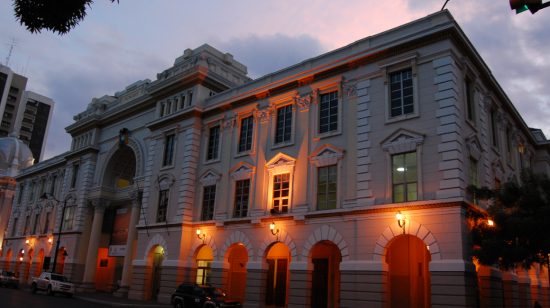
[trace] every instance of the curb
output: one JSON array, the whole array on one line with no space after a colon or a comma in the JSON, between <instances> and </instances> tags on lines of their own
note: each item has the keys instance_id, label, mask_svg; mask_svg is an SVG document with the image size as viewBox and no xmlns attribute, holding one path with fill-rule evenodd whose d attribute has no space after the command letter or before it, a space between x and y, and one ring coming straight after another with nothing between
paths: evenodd
<instances>
[{"instance_id":1,"label":"curb","mask_svg":"<svg viewBox=\"0 0 550 308\"><path fill-rule=\"evenodd\" d=\"M170 306L168 305L150 305L130 304L126 304L114 303L112 302L93 299L83 297L73 296L74 299L77 299L83 301L90 302L103 305L112 307L127 308L165 308Z\"/></svg>"}]
</instances>

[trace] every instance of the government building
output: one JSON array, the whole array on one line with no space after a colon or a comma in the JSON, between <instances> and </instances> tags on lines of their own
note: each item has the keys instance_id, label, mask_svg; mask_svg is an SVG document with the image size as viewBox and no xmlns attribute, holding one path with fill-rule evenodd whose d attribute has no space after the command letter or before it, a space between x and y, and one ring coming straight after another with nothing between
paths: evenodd
<instances>
[{"instance_id":1,"label":"government building","mask_svg":"<svg viewBox=\"0 0 550 308\"><path fill-rule=\"evenodd\" d=\"M518 181L521 168L531 167L538 172L550 172L550 143L539 129L529 128L451 13L447 9L253 80L247 76L247 67L228 54L207 45L185 50L172 66L159 73L156 80L140 80L113 94L93 99L65 130L72 136L72 147L65 153L23 169L18 176L0 266L18 273L23 284L44 269L65 273L81 292L110 291L117 296L168 303L175 288L183 282L211 284L248 307L530 307L537 301L545 308L549 305L548 269L540 266L504 272L495 267L479 266L471 257L471 222L465 217L468 209L484 209L490 204L470 198L464 189L470 184L494 188L508 181Z\"/></svg>"}]
</instances>

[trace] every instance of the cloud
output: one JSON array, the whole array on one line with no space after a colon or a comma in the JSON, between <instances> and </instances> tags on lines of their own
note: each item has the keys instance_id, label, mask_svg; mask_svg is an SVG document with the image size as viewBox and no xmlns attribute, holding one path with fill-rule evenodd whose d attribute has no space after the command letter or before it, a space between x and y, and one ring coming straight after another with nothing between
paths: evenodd
<instances>
[{"instance_id":1,"label":"cloud","mask_svg":"<svg viewBox=\"0 0 550 308\"><path fill-rule=\"evenodd\" d=\"M277 33L278 34L261 36L255 35L250 35L244 38L234 38L227 41L219 41L213 40L213 46L223 52L228 52L232 54L236 60L247 66L250 78L257 78L293 65L312 57L317 56L329 50L316 38L309 35L303 35L293 36Z\"/></svg>"}]
</instances>

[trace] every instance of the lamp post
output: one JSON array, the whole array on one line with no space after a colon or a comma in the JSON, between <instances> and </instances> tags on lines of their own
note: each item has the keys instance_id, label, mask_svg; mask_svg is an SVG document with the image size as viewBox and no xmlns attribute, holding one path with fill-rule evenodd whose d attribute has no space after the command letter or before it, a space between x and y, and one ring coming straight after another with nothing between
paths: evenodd
<instances>
[{"instance_id":1,"label":"lamp post","mask_svg":"<svg viewBox=\"0 0 550 308\"><path fill-rule=\"evenodd\" d=\"M55 269L56 267L59 248L62 229L67 201L66 199L64 202L61 219L59 227L58 238L55 253L52 271L50 272L55 273ZM49 194L58 204L61 202L52 195L45 192L44 192L40 198L43 200L47 199ZM63 255L66 257L68 255L66 251L66 249Z\"/></svg>"}]
</instances>

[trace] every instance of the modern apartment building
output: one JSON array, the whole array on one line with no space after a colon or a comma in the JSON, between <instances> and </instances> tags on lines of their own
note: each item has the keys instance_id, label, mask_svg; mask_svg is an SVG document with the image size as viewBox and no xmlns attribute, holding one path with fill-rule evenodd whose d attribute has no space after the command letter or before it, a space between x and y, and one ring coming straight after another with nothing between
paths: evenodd
<instances>
[{"instance_id":1,"label":"modern apartment building","mask_svg":"<svg viewBox=\"0 0 550 308\"><path fill-rule=\"evenodd\" d=\"M52 99L30 91L26 91L27 78L15 73L8 67L0 65L0 112L2 115L2 120L0 126L0 138L5 137L15 131L26 145L29 146L37 162L42 160L44 153L53 110L55 103Z\"/></svg>"},{"instance_id":2,"label":"modern apartment building","mask_svg":"<svg viewBox=\"0 0 550 308\"><path fill-rule=\"evenodd\" d=\"M22 170L19 176L7 236L10 246L3 246L0 267L19 272L23 283L42 270L45 258L54 256L59 227L62 231L57 270L79 284L79 291L114 290L118 279L122 285L113 295L169 303L172 292L182 282L214 285L249 307L489 307L531 307L536 299L547 307L549 292L547 269L538 266L506 272L477 264L471 259L470 223L466 217L467 209L485 210L488 202L476 202L464 192L467 185L495 187L507 181L517 180L522 167L549 173L550 143L541 131L528 126L451 14L444 10L254 80L247 77L247 68L231 56L208 45L185 50L172 67L163 70L154 81L141 80L116 93L92 100L85 110L74 117L75 123L65 129L74 138L70 151ZM45 192L51 196L44 201L37 198Z\"/></svg>"}]
</instances>

